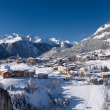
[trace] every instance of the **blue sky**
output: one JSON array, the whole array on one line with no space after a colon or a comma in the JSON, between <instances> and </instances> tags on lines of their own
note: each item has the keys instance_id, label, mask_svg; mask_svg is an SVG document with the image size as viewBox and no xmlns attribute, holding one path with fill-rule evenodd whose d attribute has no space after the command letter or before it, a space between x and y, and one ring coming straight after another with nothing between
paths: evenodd
<instances>
[{"instance_id":1,"label":"blue sky","mask_svg":"<svg viewBox=\"0 0 110 110\"><path fill-rule=\"evenodd\" d=\"M67 39L71 41L80 41L84 38L87 37L95 32L97 28L98 28L105 23L109 21L110 21L110 0L0 0L0 36L2 36L6 34L17 33L26 35L30 34L32 35L36 35L40 37L49 38L54 37L58 39L66 40Z\"/></svg>"}]
</instances>

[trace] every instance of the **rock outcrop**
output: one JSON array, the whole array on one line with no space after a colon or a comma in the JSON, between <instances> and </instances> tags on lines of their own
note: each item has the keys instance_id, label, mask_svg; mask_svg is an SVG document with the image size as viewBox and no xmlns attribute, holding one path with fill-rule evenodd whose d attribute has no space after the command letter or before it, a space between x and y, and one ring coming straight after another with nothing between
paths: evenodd
<instances>
[{"instance_id":1,"label":"rock outcrop","mask_svg":"<svg viewBox=\"0 0 110 110\"><path fill-rule=\"evenodd\" d=\"M11 98L7 91L2 89L1 87L0 90L0 110L14 110L13 107L11 100Z\"/></svg>"}]
</instances>

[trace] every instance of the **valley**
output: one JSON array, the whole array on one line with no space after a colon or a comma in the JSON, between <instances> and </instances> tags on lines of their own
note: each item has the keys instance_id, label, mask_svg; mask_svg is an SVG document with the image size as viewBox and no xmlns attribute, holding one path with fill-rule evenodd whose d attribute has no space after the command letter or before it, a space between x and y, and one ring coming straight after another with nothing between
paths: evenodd
<instances>
[{"instance_id":1,"label":"valley","mask_svg":"<svg viewBox=\"0 0 110 110\"><path fill-rule=\"evenodd\" d=\"M36 36L25 36L13 33L14 34L3 36L0 40L0 45L2 50L0 52L1 57L0 64L0 86L3 91L6 91L6 97L4 96L3 101L7 103L6 107L10 106L10 110L69 110L109 110L110 106L109 105L109 98L110 92L109 94L110 78L110 49L109 40L110 38L109 33L110 23L106 23L97 30L94 34L78 43L76 42L70 42L67 40L64 41L53 38L48 39L44 38L40 38Z\"/></svg>"}]
</instances>

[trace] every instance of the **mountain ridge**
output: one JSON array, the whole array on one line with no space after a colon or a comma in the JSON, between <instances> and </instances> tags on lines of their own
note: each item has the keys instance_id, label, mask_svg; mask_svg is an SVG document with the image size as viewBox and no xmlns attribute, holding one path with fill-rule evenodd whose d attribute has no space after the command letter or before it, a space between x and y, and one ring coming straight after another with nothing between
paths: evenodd
<instances>
[{"instance_id":1,"label":"mountain ridge","mask_svg":"<svg viewBox=\"0 0 110 110\"><path fill-rule=\"evenodd\" d=\"M56 51L55 48L53 54L52 52L53 50L52 49L48 52L43 54L42 57L50 56L51 58L51 56L56 57L70 57L74 55L81 54L85 55L89 53L90 52L92 52L92 54L99 54L100 52L98 53L95 51L99 50L103 51L108 50L110 49L110 22L108 22L98 28L97 31L90 36L86 38L85 38L80 42L76 45L70 48L63 50L63 51L56 48Z\"/></svg>"},{"instance_id":2,"label":"mountain ridge","mask_svg":"<svg viewBox=\"0 0 110 110\"><path fill-rule=\"evenodd\" d=\"M55 38L41 38L37 36L28 35L26 36L14 33L13 33L9 35L5 35L0 38L0 58L6 58L12 56L16 56L18 54L22 57L37 57L48 51L54 47L69 48L77 44L75 43L77 42L72 41L74 42L69 42L68 40L62 41L64 40L58 40Z\"/></svg>"},{"instance_id":3,"label":"mountain ridge","mask_svg":"<svg viewBox=\"0 0 110 110\"><path fill-rule=\"evenodd\" d=\"M27 36L14 33L13 33L9 35L7 35L7 34L1 37L0 40L0 44L3 43L13 43L17 41L23 40L23 41L27 40L34 43L46 43L52 45L57 45L55 44L61 45L62 42L67 43L73 45L74 45L78 42L72 41L74 42L71 42L67 40L61 40L54 38L42 38L37 36L27 35Z\"/></svg>"}]
</instances>

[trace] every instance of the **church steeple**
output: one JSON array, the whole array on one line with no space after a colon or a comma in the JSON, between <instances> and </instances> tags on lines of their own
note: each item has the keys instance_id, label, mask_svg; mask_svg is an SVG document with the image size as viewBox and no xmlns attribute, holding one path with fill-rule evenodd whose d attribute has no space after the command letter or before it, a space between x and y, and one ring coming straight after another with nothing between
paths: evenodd
<instances>
[{"instance_id":1,"label":"church steeple","mask_svg":"<svg viewBox=\"0 0 110 110\"><path fill-rule=\"evenodd\" d=\"M17 58L19 58L19 54L17 54Z\"/></svg>"}]
</instances>

